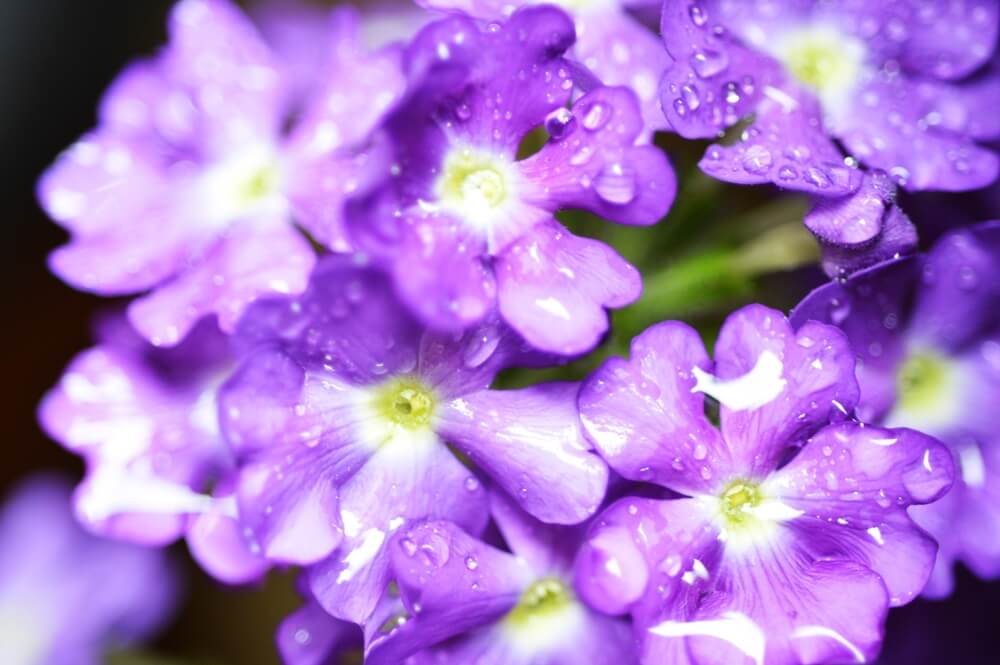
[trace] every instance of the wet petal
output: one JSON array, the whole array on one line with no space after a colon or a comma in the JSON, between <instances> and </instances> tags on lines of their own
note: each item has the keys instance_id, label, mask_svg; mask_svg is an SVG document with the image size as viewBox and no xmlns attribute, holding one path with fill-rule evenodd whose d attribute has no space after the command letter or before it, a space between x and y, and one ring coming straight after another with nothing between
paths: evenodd
<instances>
[{"instance_id":1,"label":"wet petal","mask_svg":"<svg viewBox=\"0 0 1000 665\"><path fill-rule=\"evenodd\" d=\"M525 197L538 208L553 210L563 207L581 208L620 223L644 225L654 223L664 216L672 203L676 190L676 178L662 151L654 147L633 145L644 127L634 91L621 87L600 87L581 97L573 106L570 115L559 111L546 122L552 138L539 153L516 165L530 185Z\"/></svg>"},{"instance_id":2,"label":"wet petal","mask_svg":"<svg viewBox=\"0 0 1000 665\"><path fill-rule=\"evenodd\" d=\"M499 307L504 319L532 344L542 350L571 356L590 350L609 327L605 307L622 307L636 299L641 289L638 272L609 247L598 241L574 236L556 222L537 226L509 247L495 261L499 293Z\"/></svg>"},{"instance_id":3,"label":"wet petal","mask_svg":"<svg viewBox=\"0 0 1000 665\"><path fill-rule=\"evenodd\" d=\"M752 304L727 317L716 343L716 381L705 378L706 392L720 400L722 430L734 460L734 468L758 478L774 469L788 448L800 445L814 432L828 423L849 416L858 400L858 386L854 374L854 353L842 331L832 326L811 322L794 331L783 313Z\"/></svg>"},{"instance_id":4,"label":"wet petal","mask_svg":"<svg viewBox=\"0 0 1000 665\"><path fill-rule=\"evenodd\" d=\"M586 433L601 454L617 472L630 479L653 482L681 491L696 491L713 487L718 480L711 470L729 468L728 453L716 429L704 415L704 394L693 390L697 384L694 368L702 369L711 366L703 345L695 331L684 324L669 322L652 326L632 341L630 360L613 358L605 362L583 385L579 399L580 416Z\"/></svg>"},{"instance_id":5,"label":"wet petal","mask_svg":"<svg viewBox=\"0 0 1000 665\"><path fill-rule=\"evenodd\" d=\"M353 649L360 649L362 645L362 635L357 626L336 619L325 612L319 604L313 601L307 603L287 616L278 627L276 638L277 646L283 662L289 665L323 665Z\"/></svg>"},{"instance_id":6,"label":"wet petal","mask_svg":"<svg viewBox=\"0 0 1000 665\"><path fill-rule=\"evenodd\" d=\"M524 509L542 521L569 524L581 522L593 514L603 499L607 483L608 471L603 461L592 452L580 429L576 406L578 383L549 383L518 390L489 390L461 396L444 406L439 427L440 434L474 461Z\"/></svg>"}]
</instances>

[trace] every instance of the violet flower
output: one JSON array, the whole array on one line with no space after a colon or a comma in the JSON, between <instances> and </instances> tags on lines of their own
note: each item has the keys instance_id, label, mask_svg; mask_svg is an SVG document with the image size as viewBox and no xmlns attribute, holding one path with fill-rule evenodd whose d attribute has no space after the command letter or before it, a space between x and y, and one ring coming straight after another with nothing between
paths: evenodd
<instances>
[{"instance_id":1,"label":"violet flower","mask_svg":"<svg viewBox=\"0 0 1000 665\"><path fill-rule=\"evenodd\" d=\"M51 437L86 461L87 475L73 496L76 516L89 530L104 536L146 545L166 545L185 535L194 556L208 572L225 582L236 583L256 579L268 568L264 560L247 549L236 519L236 506L231 496L234 461L219 429L216 393L235 364L227 340L209 320L201 323L176 347L160 350L139 337L121 315L101 319L98 328L98 345L76 356L59 382L43 399L39 412L40 423Z\"/></svg>"},{"instance_id":2,"label":"violet flower","mask_svg":"<svg viewBox=\"0 0 1000 665\"><path fill-rule=\"evenodd\" d=\"M1000 83L994 72L978 78L971 76L990 60L997 42L998 5L992 0L946 3L893 0L889 2L785 0L738 2L727 0L667 0L660 25L668 52L676 60L661 84L663 108L676 132L688 138L711 138L753 113L753 121L734 146L711 145L700 167L722 180L740 183L767 183L826 196L846 194L858 188L860 174L853 168L857 160L871 168L886 171L908 190L971 190L990 184L998 174L997 153L976 143L1000 137L1000 125L992 120ZM839 141L851 156L845 158L833 141Z\"/></svg>"},{"instance_id":3,"label":"violet flower","mask_svg":"<svg viewBox=\"0 0 1000 665\"><path fill-rule=\"evenodd\" d=\"M170 618L177 599L178 582L164 552L100 539L82 531L70 514L70 490L60 478L37 475L21 483L0 510L0 640L4 665L97 665L104 662L105 651L136 643L154 634Z\"/></svg>"},{"instance_id":4,"label":"violet flower","mask_svg":"<svg viewBox=\"0 0 1000 665\"><path fill-rule=\"evenodd\" d=\"M563 13L552 7L530 7L516 11L507 22L483 26L458 15L428 25L411 42L404 58L410 86L406 98L384 126L395 148L395 159L383 182L349 219L351 242L391 273L401 298L433 329L461 330L478 323L498 307L501 317L538 349L570 355L591 349L608 327L604 307L622 307L638 297L641 287L638 272L605 244L571 234L552 217L555 210L577 207L625 224L653 224L665 214L675 193L675 178L662 151L650 145L634 145L644 126L634 92L625 88L597 87L566 108L574 88L573 65L562 55L574 42L573 22ZM550 139L538 153L516 162L518 148L527 133L544 124Z\"/></svg>"},{"instance_id":5,"label":"violet flower","mask_svg":"<svg viewBox=\"0 0 1000 665\"><path fill-rule=\"evenodd\" d=\"M995 313L1000 310L1000 284L994 276L1000 260L1000 222L991 222L953 232L941 238L926 256L891 261L862 272L843 282L833 282L814 291L792 312L792 322L799 326L809 319L828 321L841 327L851 341L858 358L857 376L862 391L857 411L864 420L888 426L908 426L934 436L948 444L959 472L954 488L944 499L929 506L915 506L909 510L915 521L937 538L941 548L926 594L938 597L951 593L954 561L961 560L983 579L1000 576L1000 436L996 428L995 411L1000 393L1000 326Z\"/></svg>"},{"instance_id":6,"label":"violet flower","mask_svg":"<svg viewBox=\"0 0 1000 665\"><path fill-rule=\"evenodd\" d=\"M366 662L375 665L388 665L403 662L414 665L443 665L453 663L491 663L513 665L591 663L595 665L626 665L637 662L628 622L593 611L577 598L572 587L572 563L585 532L585 526L553 526L540 523L503 498L493 497L493 515L511 554L480 541L448 522L423 523L396 534L391 558L404 609L369 633Z\"/></svg>"},{"instance_id":7,"label":"violet flower","mask_svg":"<svg viewBox=\"0 0 1000 665\"><path fill-rule=\"evenodd\" d=\"M285 618L278 627L276 638L277 647L284 665L331 665L343 663L363 663L363 638L361 630L357 625L336 619L327 613L317 601L310 599L304 605Z\"/></svg>"},{"instance_id":8,"label":"violet flower","mask_svg":"<svg viewBox=\"0 0 1000 665\"><path fill-rule=\"evenodd\" d=\"M569 53L573 59L581 63L604 84L630 87L639 98L644 125L643 137L649 139L654 131L670 129L660 105L658 83L671 62L657 34L626 10L631 9L660 9L660 3L648 0L565 0L554 3L570 15L574 21L577 41ZM462 13L479 20L502 22L520 7L542 3L531 0L517 0L510 2L499 0L417 0L418 4L429 9Z\"/></svg>"},{"instance_id":9,"label":"violet flower","mask_svg":"<svg viewBox=\"0 0 1000 665\"><path fill-rule=\"evenodd\" d=\"M139 331L156 345L175 345L203 315L216 314L223 330L230 331L246 305L261 294L294 293L303 290L316 258L310 244L291 223L294 217L328 246L340 247L339 218L341 200L364 183L366 168L378 165L378 154L365 149L368 133L403 90L397 48L368 54L356 39L354 14L347 9L334 13L328 33L330 66L306 109L297 108L299 81L285 69L246 16L228 0L181 0L170 13L168 46L157 56L133 63L119 75L101 101L98 126L65 152L39 181L39 199L49 215L73 234L70 242L49 256L52 270L73 286L107 296L149 292L132 303L128 315ZM289 134L283 128L294 111L302 116Z\"/></svg>"},{"instance_id":10,"label":"violet flower","mask_svg":"<svg viewBox=\"0 0 1000 665\"><path fill-rule=\"evenodd\" d=\"M310 287L301 298L263 300L250 308L240 324L236 342L247 350L246 359L220 395L224 433L240 461L237 497L241 522L268 559L278 562L319 565L310 570L311 591L332 615L360 623L369 616L389 580L387 544L392 533L413 520L448 519L475 534L485 525L487 512L481 481L454 456L445 441L490 476L532 514L549 522L576 523L592 515L604 496L608 469L582 437L576 413L576 384L554 383L507 391L486 390L499 370L535 357L509 329L490 320L463 335L432 333L408 316L383 273L356 265L349 257L331 257L319 264Z\"/></svg>"},{"instance_id":11,"label":"violet flower","mask_svg":"<svg viewBox=\"0 0 1000 665\"><path fill-rule=\"evenodd\" d=\"M794 332L782 313L752 304L731 315L722 327L712 364L695 330L675 321L654 325L632 341L631 359L610 358L583 384L579 402L584 429L614 470L627 478L661 485L682 495L673 499L621 498L597 518L578 561L576 583L584 599L607 613L632 613L644 664L753 662L758 665L868 661L878 652L887 608L908 602L923 588L933 564L936 544L907 517L907 506L934 501L948 490L954 469L946 447L913 430L872 427L847 419L858 399L853 352L838 328L810 321ZM704 394L719 400L721 425L717 428L705 414Z\"/></svg>"}]
</instances>

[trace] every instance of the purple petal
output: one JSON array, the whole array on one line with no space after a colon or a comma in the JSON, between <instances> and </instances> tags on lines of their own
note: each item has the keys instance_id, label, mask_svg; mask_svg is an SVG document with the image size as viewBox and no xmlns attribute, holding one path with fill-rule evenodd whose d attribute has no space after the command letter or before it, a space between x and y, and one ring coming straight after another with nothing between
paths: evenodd
<instances>
[{"instance_id":1,"label":"purple petal","mask_svg":"<svg viewBox=\"0 0 1000 665\"><path fill-rule=\"evenodd\" d=\"M637 298L642 288L638 272L609 247L598 241L574 236L557 223L551 222L536 227L510 246L495 261L499 292L499 307L504 318L531 344L544 351L569 355L585 352L594 347L607 329L608 323L604 308L625 306Z\"/></svg>"},{"instance_id":2,"label":"purple petal","mask_svg":"<svg viewBox=\"0 0 1000 665\"><path fill-rule=\"evenodd\" d=\"M721 180L742 184L772 183L782 188L808 192L821 196L844 196L858 189L862 181L862 173L856 169L846 166L839 150L824 131L819 106L815 99L788 86L780 88L768 86L764 97L757 106L755 121L742 133L739 141L732 146L712 145L698 164L704 172Z\"/></svg>"},{"instance_id":3,"label":"purple petal","mask_svg":"<svg viewBox=\"0 0 1000 665\"><path fill-rule=\"evenodd\" d=\"M136 217L157 216L161 218L167 213L168 193L165 165L157 152L141 142L121 137L105 131L85 135L60 155L54 164L43 174L38 184L38 199L43 209L53 220L76 233L99 237L112 233L121 220ZM165 229L160 225L157 237L163 240Z\"/></svg>"},{"instance_id":4,"label":"purple petal","mask_svg":"<svg viewBox=\"0 0 1000 665\"><path fill-rule=\"evenodd\" d=\"M277 646L283 662L289 665L325 665L341 657L346 657L344 653L361 647L361 632L356 626L336 619L327 614L317 602L310 601L286 617L278 627L276 638Z\"/></svg>"},{"instance_id":5,"label":"purple petal","mask_svg":"<svg viewBox=\"0 0 1000 665\"><path fill-rule=\"evenodd\" d=\"M449 17L429 25L416 36L407 50L406 58L411 76L416 74L425 81L424 95L447 96L446 108L439 111L449 114L448 133L460 141L513 156L523 136L542 123L548 113L565 104L573 87L568 64L561 54L572 45L575 37L573 24L563 12L553 7L528 7L516 11L506 23L484 32L466 17Z\"/></svg>"},{"instance_id":6,"label":"purple petal","mask_svg":"<svg viewBox=\"0 0 1000 665\"><path fill-rule=\"evenodd\" d=\"M295 298L278 298L259 301L247 311L236 332L236 344L245 354L263 346L277 346L298 364L316 371L331 371L348 384L365 385L380 382L386 377L412 371L417 363L420 328L398 301L388 280L379 271L363 267L352 257L327 257L319 262L311 278L308 290Z\"/></svg>"},{"instance_id":7,"label":"purple petal","mask_svg":"<svg viewBox=\"0 0 1000 665\"><path fill-rule=\"evenodd\" d=\"M711 515L702 510L697 502L690 499L658 500L627 496L613 504L596 519L577 557L575 569L576 589L587 603L605 613L618 614L633 610L640 614L658 610L660 605L683 592L693 578L696 559L708 561L718 547L717 532L711 525Z\"/></svg>"},{"instance_id":8,"label":"purple petal","mask_svg":"<svg viewBox=\"0 0 1000 665\"><path fill-rule=\"evenodd\" d=\"M215 500L207 511L191 517L187 525L186 538L192 556L201 568L218 580L227 584L242 584L262 579L269 567L269 563L257 552L252 550L243 533L243 527L233 515L236 511L236 506L231 496Z\"/></svg>"},{"instance_id":9,"label":"purple petal","mask_svg":"<svg viewBox=\"0 0 1000 665\"><path fill-rule=\"evenodd\" d=\"M958 79L971 73L988 61L996 46L998 30L998 4L990 0L971 0L959 3L928 3L912 9L915 15L908 17L906 28L908 37L901 58L901 64L907 69L945 79Z\"/></svg>"},{"instance_id":10,"label":"purple petal","mask_svg":"<svg viewBox=\"0 0 1000 665\"><path fill-rule=\"evenodd\" d=\"M581 11L576 16L578 39L574 52L575 56L600 78L606 85L629 86L639 98L644 128L642 135L646 138L655 131L671 129L661 107L658 91L658 83L672 61L657 35L626 12L616 8L598 12Z\"/></svg>"},{"instance_id":11,"label":"purple petal","mask_svg":"<svg viewBox=\"0 0 1000 665\"><path fill-rule=\"evenodd\" d=\"M964 136L929 125L923 115L926 111L924 104L914 103L914 99L919 99L919 83L903 78L893 81L876 80L856 92L857 103L852 105L853 112L837 120L836 133L850 152L867 164L884 170L897 179L903 187L912 191L927 190L962 191L986 186L995 180L1000 169L1000 158L991 150L979 146Z\"/></svg>"},{"instance_id":12,"label":"purple petal","mask_svg":"<svg viewBox=\"0 0 1000 665\"><path fill-rule=\"evenodd\" d=\"M681 491L707 490L714 486L710 469L729 467L728 453L717 429L705 418L702 393L692 391L696 384L694 369L702 370L711 364L695 330L681 323L669 322L655 325L632 340L630 359L610 358L588 378L581 389L579 400L580 415L586 434L615 471L630 479L652 482Z\"/></svg>"},{"instance_id":13,"label":"purple petal","mask_svg":"<svg viewBox=\"0 0 1000 665\"><path fill-rule=\"evenodd\" d=\"M400 254L393 263L392 269L396 287L401 299L430 327L435 329L459 331L483 319L495 307L496 287L493 274L482 258L483 246L463 221L449 215L423 214L415 211L404 217L402 226L404 237L400 249Z\"/></svg>"},{"instance_id":14,"label":"purple petal","mask_svg":"<svg viewBox=\"0 0 1000 665\"><path fill-rule=\"evenodd\" d=\"M508 549L519 558L525 561L532 570L563 574L571 570L574 558L584 536L587 523L568 526L548 524L541 522L519 507L508 494L498 491L492 491L489 496L490 500L490 511L496 525Z\"/></svg>"},{"instance_id":15,"label":"purple petal","mask_svg":"<svg viewBox=\"0 0 1000 665\"><path fill-rule=\"evenodd\" d=\"M600 87L584 95L573 105L572 116L550 118L547 126L553 137L540 152L516 165L531 187L525 195L528 201L539 208L553 210L563 207L580 208L620 223L642 225L655 223L667 213L676 192L676 179L668 161L660 149L650 146L635 146L634 142L644 128L635 93L627 88Z\"/></svg>"},{"instance_id":16,"label":"purple petal","mask_svg":"<svg viewBox=\"0 0 1000 665\"><path fill-rule=\"evenodd\" d=\"M789 528L800 531L800 541L810 544L816 557L848 558L866 565L882 577L888 589L891 605L900 605L910 601L924 586L934 561L936 544L909 520L904 511L908 505L934 502L951 487L954 470L950 452L936 440L912 430L898 429L892 430L846 423L825 429L813 437L795 458L767 481L765 490L806 514L789 522Z\"/></svg>"},{"instance_id":17,"label":"purple petal","mask_svg":"<svg viewBox=\"0 0 1000 665\"><path fill-rule=\"evenodd\" d=\"M843 276L890 258L914 251L917 243L916 229L906 216L894 205L895 187L884 172L865 174L861 187L852 195L840 198L816 197L813 207L804 219L806 225L817 237L824 251L823 266L829 276Z\"/></svg>"},{"instance_id":18,"label":"purple petal","mask_svg":"<svg viewBox=\"0 0 1000 665\"><path fill-rule=\"evenodd\" d=\"M251 22L236 5L227 0L183 0L172 9L168 28L170 41L163 64L168 77L189 89L194 103L199 111L202 125L199 139L211 155L230 149L262 135L275 135L280 129L283 96L282 83L271 52Z\"/></svg>"},{"instance_id":19,"label":"purple petal","mask_svg":"<svg viewBox=\"0 0 1000 665\"><path fill-rule=\"evenodd\" d=\"M704 377L706 386L699 380L699 387L720 400L722 430L734 460L734 467L756 478L773 470L789 447L798 446L811 434L831 421L846 418L858 401L858 385L854 375L854 353L844 333L835 327L810 321L794 332L784 314L759 305L749 305L730 315L722 327L715 347L717 379Z\"/></svg>"},{"instance_id":20,"label":"purple petal","mask_svg":"<svg viewBox=\"0 0 1000 665\"><path fill-rule=\"evenodd\" d=\"M992 277L1000 260L1000 221L985 223L953 232L940 239L926 257L921 275L919 294L916 298L910 324L914 334L946 349L957 349L971 341L990 324L1000 300L1000 284Z\"/></svg>"},{"instance_id":21,"label":"purple petal","mask_svg":"<svg viewBox=\"0 0 1000 665\"><path fill-rule=\"evenodd\" d=\"M261 295L298 293L304 290L316 258L308 242L293 229L283 224L261 225L246 223L237 225L218 241L199 262L150 294L132 303L128 312L133 325L154 344L170 346L176 344L203 315L217 314L220 328L231 332L245 308Z\"/></svg>"},{"instance_id":22,"label":"purple petal","mask_svg":"<svg viewBox=\"0 0 1000 665\"><path fill-rule=\"evenodd\" d=\"M361 624L371 616L391 579L390 560L392 556L389 542L398 530L408 528L418 520L448 520L471 533L480 533L486 525L489 510L485 491L478 479L461 464L440 440L431 434L428 438L393 441L384 445L341 488L340 509L345 528L345 540L333 557L313 568L309 576L310 589L327 611L340 618Z\"/></svg>"},{"instance_id":23,"label":"purple petal","mask_svg":"<svg viewBox=\"0 0 1000 665\"><path fill-rule=\"evenodd\" d=\"M577 383L551 383L518 390L490 390L464 395L443 406L439 432L493 478L523 509L544 522L568 524L579 523L594 514L603 499L607 483L608 471L603 461L591 451L580 430L576 407Z\"/></svg>"},{"instance_id":24,"label":"purple petal","mask_svg":"<svg viewBox=\"0 0 1000 665\"><path fill-rule=\"evenodd\" d=\"M390 546L395 574L405 604L413 617L385 636L376 639L367 647L368 657L375 665L401 662L406 656L470 629L491 623L505 614L515 606L520 594L530 581L529 572L524 565L511 555L493 548L471 537L449 522L430 522L412 528L397 535Z\"/></svg>"},{"instance_id":25,"label":"purple petal","mask_svg":"<svg viewBox=\"0 0 1000 665\"><path fill-rule=\"evenodd\" d=\"M789 319L797 329L810 320L837 325L845 332L852 344L858 360L856 371L861 392L858 414L864 422L878 422L895 403L896 369L901 361L903 346L901 334L907 327L909 301L919 274L920 262L912 257L888 262L856 273L846 280L831 282L813 291L792 312Z\"/></svg>"}]
</instances>

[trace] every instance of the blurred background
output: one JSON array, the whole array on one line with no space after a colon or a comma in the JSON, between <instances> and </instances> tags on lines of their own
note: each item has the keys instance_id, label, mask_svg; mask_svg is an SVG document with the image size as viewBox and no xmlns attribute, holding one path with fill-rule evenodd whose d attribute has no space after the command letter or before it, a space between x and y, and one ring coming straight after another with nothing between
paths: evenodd
<instances>
[{"instance_id":1,"label":"blurred background","mask_svg":"<svg viewBox=\"0 0 1000 665\"><path fill-rule=\"evenodd\" d=\"M34 180L59 152L94 124L98 97L120 69L134 57L154 52L165 39L165 18L171 2L163 0L0 0L0 129L3 280L10 304L1 333L6 382L1 385L4 406L0 439L4 454L0 470L0 494L4 495L17 479L39 469L59 469L75 480L82 474L82 464L43 435L35 420L36 404L74 354L88 346L91 315L109 302L72 290L46 272L46 253L66 240L66 234L43 215L34 199ZM763 188L734 188L701 176L694 166L705 145L662 137L682 180L678 203L666 221L655 229L610 228L579 217L567 220L576 230L605 238L642 269L648 285L642 301L615 315L616 332L593 358L556 371L563 377L581 375L606 353L619 351L631 336L657 319L685 318L710 336L726 312L744 302L757 301L786 309L822 280L817 270L805 266L816 259L813 240L801 229L804 201ZM264 665L278 662L272 637L279 620L298 605L292 573L274 574L262 587L229 589L214 584L194 567L182 545L175 553L187 570L188 600L167 632L143 654L118 654L110 663L188 663L192 665ZM1000 583L981 583L962 569L955 595L945 602L917 602L892 612L883 662L913 665L948 663L996 664L1000 646ZM539 374L505 376L510 385L537 379ZM972 196L945 199L948 206L972 206ZM926 223L945 228L948 223L936 218Z\"/></svg>"}]
</instances>

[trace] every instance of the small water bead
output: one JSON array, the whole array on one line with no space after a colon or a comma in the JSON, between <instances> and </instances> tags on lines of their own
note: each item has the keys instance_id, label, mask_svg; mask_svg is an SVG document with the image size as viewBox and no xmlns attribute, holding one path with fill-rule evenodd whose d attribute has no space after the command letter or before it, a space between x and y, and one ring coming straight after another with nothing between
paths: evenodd
<instances>
[{"instance_id":1,"label":"small water bead","mask_svg":"<svg viewBox=\"0 0 1000 665\"><path fill-rule=\"evenodd\" d=\"M465 558L465 565L468 570L473 571L477 569L479 565L477 559L473 556L470 555Z\"/></svg>"},{"instance_id":2,"label":"small water bead","mask_svg":"<svg viewBox=\"0 0 1000 665\"><path fill-rule=\"evenodd\" d=\"M637 194L637 184L635 175L632 170L619 163L614 163L603 167L594 180L594 189L600 198L609 203L619 205L625 205L633 201Z\"/></svg>"},{"instance_id":3,"label":"small water bead","mask_svg":"<svg viewBox=\"0 0 1000 665\"><path fill-rule=\"evenodd\" d=\"M760 175L769 171L773 163L773 158L771 152L762 145L757 144L749 147L744 153L742 160L742 166L746 172L756 175Z\"/></svg>"},{"instance_id":4,"label":"small water bead","mask_svg":"<svg viewBox=\"0 0 1000 665\"><path fill-rule=\"evenodd\" d=\"M727 68L729 63L728 56L725 52L708 49L700 49L693 54L689 59L689 63L699 78L706 79L710 78L722 72Z\"/></svg>"},{"instance_id":5,"label":"small water bead","mask_svg":"<svg viewBox=\"0 0 1000 665\"><path fill-rule=\"evenodd\" d=\"M700 106L701 102L698 89L694 84L686 84L680 87L681 98L683 101L683 105L686 106L687 110L694 111Z\"/></svg>"},{"instance_id":6,"label":"small water bead","mask_svg":"<svg viewBox=\"0 0 1000 665\"><path fill-rule=\"evenodd\" d=\"M692 3L689 7L688 12L691 20L694 25L698 27L703 27L707 23L709 19L707 11L699 3Z\"/></svg>"},{"instance_id":7,"label":"small water bead","mask_svg":"<svg viewBox=\"0 0 1000 665\"><path fill-rule=\"evenodd\" d=\"M603 102L598 101L590 104L582 113L582 123L585 128L591 131L595 131L606 125L612 114L611 109Z\"/></svg>"},{"instance_id":8,"label":"small water bead","mask_svg":"<svg viewBox=\"0 0 1000 665\"><path fill-rule=\"evenodd\" d=\"M544 126L550 137L555 141L559 141L572 132L575 125L575 117L571 111L565 107L561 107L548 114L545 120Z\"/></svg>"}]
</instances>

